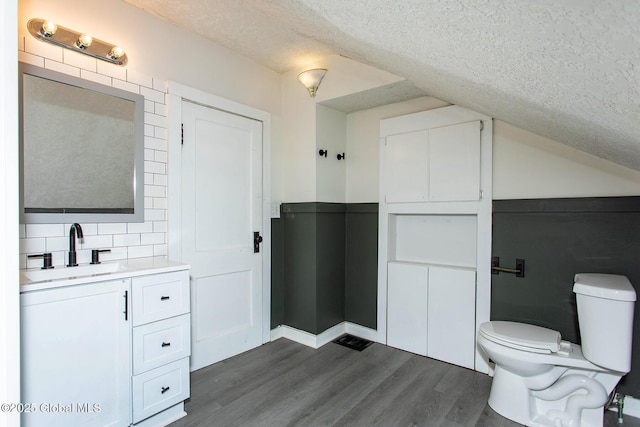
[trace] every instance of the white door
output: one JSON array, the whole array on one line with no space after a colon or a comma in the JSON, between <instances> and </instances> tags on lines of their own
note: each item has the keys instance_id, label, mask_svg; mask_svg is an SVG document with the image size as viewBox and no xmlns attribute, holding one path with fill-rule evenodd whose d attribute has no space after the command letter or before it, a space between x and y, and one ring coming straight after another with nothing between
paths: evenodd
<instances>
[{"instance_id":1,"label":"white door","mask_svg":"<svg viewBox=\"0 0 640 427\"><path fill-rule=\"evenodd\" d=\"M264 249L260 243L258 253L254 253L254 233L262 233L262 122L184 101L182 105L183 131L182 160L182 261L191 264L192 353L191 364L192 371L261 345L262 341L262 255Z\"/></svg>"}]
</instances>

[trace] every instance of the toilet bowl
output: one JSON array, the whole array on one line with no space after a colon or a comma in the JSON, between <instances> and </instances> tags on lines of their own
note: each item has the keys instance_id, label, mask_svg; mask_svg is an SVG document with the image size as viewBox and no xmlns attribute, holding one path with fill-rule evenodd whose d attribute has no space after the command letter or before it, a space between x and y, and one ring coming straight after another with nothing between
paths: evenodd
<instances>
[{"instance_id":1,"label":"toilet bowl","mask_svg":"<svg viewBox=\"0 0 640 427\"><path fill-rule=\"evenodd\" d=\"M496 412L509 419L528 426L576 427L602 427L604 408L610 394L622 377L630 370L633 316L636 293L626 277L617 275L593 274L576 274L574 281L582 346L562 340L559 332L533 325L504 321L490 321L480 325L477 341L478 345L495 364L495 369L488 403Z\"/></svg>"}]
</instances>

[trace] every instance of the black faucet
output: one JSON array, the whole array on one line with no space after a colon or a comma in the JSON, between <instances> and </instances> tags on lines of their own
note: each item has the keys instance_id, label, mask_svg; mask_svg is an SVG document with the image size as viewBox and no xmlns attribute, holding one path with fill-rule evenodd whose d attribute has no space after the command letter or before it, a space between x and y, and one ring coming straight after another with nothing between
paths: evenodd
<instances>
[{"instance_id":1,"label":"black faucet","mask_svg":"<svg viewBox=\"0 0 640 427\"><path fill-rule=\"evenodd\" d=\"M69 245L68 262L67 267L78 266L76 259L76 252L75 248L76 232L78 239L83 239L83 233L80 224L75 223L71 225L69 236Z\"/></svg>"}]
</instances>

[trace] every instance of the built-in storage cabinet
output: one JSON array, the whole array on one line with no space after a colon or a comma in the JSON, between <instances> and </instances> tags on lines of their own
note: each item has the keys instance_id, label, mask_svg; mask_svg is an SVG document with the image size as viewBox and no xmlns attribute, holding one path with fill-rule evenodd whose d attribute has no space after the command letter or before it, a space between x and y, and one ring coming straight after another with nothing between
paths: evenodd
<instances>
[{"instance_id":1,"label":"built-in storage cabinet","mask_svg":"<svg viewBox=\"0 0 640 427\"><path fill-rule=\"evenodd\" d=\"M479 200L480 194L480 132L482 124L479 120L470 122L387 136L381 148L381 157L385 163L382 179L385 187L384 199L387 203L457 201Z\"/></svg>"},{"instance_id":2,"label":"built-in storage cabinet","mask_svg":"<svg viewBox=\"0 0 640 427\"><path fill-rule=\"evenodd\" d=\"M22 414L22 425L26 427L49 426L126 426L130 424L131 380L131 349L128 299L130 279L124 279L25 293L21 297L21 401L26 405Z\"/></svg>"},{"instance_id":3,"label":"built-in storage cabinet","mask_svg":"<svg viewBox=\"0 0 640 427\"><path fill-rule=\"evenodd\" d=\"M57 284L32 286L35 290L23 291L21 295L21 362L22 402L36 405L30 410L25 407L22 419L23 426L68 426L113 427L134 425L139 427L167 425L184 415L183 401L189 397L190 314L189 277L188 269L150 274L133 274L129 277L103 281L97 276L89 276L86 283L76 278Z\"/></svg>"},{"instance_id":4,"label":"built-in storage cabinet","mask_svg":"<svg viewBox=\"0 0 640 427\"><path fill-rule=\"evenodd\" d=\"M133 375L132 384L133 420L134 424L184 401L189 395L189 357L190 353L189 276L187 271L176 272L139 277L132 279L133 335Z\"/></svg>"},{"instance_id":5,"label":"built-in storage cabinet","mask_svg":"<svg viewBox=\"0 0 640 427\"><path fill-rule=\"evenodd\" d=\"M381 121L380 193L378 281L378 340L395 347L462 366L487 372L486 360L476 351L475 338L478 324L489 319L490 285L491 185L491 157L492 123L490 118L456 106L451 106Z\"/></svg>"}]
</instances>

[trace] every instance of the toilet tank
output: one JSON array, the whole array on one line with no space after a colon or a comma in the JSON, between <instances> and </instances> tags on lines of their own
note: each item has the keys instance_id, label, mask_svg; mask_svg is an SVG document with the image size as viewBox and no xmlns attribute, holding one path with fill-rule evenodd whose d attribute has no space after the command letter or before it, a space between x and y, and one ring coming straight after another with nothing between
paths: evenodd
<instances>
[{"instance_id":1,"label":"toilet tank","mask_svg":"<svg viewBox=\"0 0 640 427\"><path fill-rule=\"evenodd\" d=\"M636 296L636 292L627 278L621 275L586 273L575 274L573 291L576 295L577 309L582 351L585 358L598 366L621 372L629 372L631 367L631 354L633 331L633 321Z\"/></svg>"}]
</instances>

